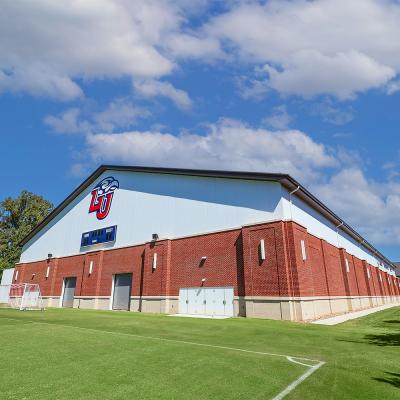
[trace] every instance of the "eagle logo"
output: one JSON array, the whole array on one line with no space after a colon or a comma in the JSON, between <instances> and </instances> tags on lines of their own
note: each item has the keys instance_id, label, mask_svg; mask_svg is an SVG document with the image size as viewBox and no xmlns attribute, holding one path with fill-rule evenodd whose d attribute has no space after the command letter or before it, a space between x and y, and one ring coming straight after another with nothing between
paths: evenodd
<instances>
[{"instance_id":1,"label":"eagle logo","mask_svg":"<svg viewBox=\"0 0 400 400\"><path fill-rule=\"evenodd\" d=\"M119 188L119 181L114 178L114 177L110 176L105 178L96 185L91 192L92 197L89 208L89 213L95 212L98 220L102 220L106 218L109 213L111 206L115 190Z\"/></svg>"}]
</instances>

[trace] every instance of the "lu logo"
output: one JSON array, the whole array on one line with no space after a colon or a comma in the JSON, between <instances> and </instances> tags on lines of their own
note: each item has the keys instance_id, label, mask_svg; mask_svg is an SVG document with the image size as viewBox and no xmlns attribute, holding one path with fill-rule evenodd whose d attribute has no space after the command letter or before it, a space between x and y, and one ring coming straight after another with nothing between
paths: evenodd
<instances>
[{"instance_id":1,"label":"lu logo","mask_svg":"<svg viewBox=\"0 0 400 400\"><path fill-rule=\"evenodd\" d=\"M89 213L96 212L97 219L101 220L107 217L111 207L114 191L119 188L119 182L113 177L111 176L104 179L95 186L91 193L92 196L91 201L89 208Z\"/></svg>"}]
</instances>

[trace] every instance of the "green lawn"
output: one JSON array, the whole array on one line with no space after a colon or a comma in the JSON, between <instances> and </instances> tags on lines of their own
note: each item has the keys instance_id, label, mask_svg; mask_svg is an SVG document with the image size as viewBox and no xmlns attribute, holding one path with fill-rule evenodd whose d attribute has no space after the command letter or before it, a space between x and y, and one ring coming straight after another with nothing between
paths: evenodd
<instances>
[{"instance_id":1,"label":"green lawn","mask_svg":"<svg viewBox=\"0 0 400 400\"><path fill-rule=\"evenodd\" d=\"M324 365L289 394L285 399L400 399L400 308L396 307L333 327L254 319L234 319L220 320L179 318L157 315L102 311L51 309L44 312L0 309L0 399L97 399L271 399L306 371L307 367L289 362L286 358L219 348L192 345L188 342L244 349L258 352L283 354L326 361Z\"/></svg>"}]
</instances>

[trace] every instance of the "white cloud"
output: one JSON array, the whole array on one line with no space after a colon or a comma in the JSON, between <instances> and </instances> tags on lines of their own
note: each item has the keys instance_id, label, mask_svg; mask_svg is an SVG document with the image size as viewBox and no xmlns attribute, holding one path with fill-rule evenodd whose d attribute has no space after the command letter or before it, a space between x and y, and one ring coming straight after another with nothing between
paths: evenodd
<instances>
[{"instance_id":1,"label":"white cloud","mask_svg":"<svg viewBox=\"0 0 400 400\"><path fill-rule=\"evenodd\" d=\"M397 75L393 68L378 63L373 59L364 54L352 50L345 53L337 53L332 56L328 56L315 51L304 50L294 53L289 61L282 64L282 69L275 68L269 65L265 65L265 70L269 77L269 85L274 89L284 94L301 95L305 97L310 97L321 94L328 93L333 94L341 100L354 98L355 93L382 86Z\"/></svg>"},{"instance_id":2,"label":"white cloud","mask_svg":"<svg viewBox=\"0 0 400 400\"><path fill-rule=\"evenodd\" d=\"M69 100L83 95L77 80L129 77L156 78L169 74L175 69L175 57L190 53L189 46L197 46L192 50L198 58L204 54L218 53L218 40L182 32L188 17L194 13L196 4L204 11L204 1L196 1L193 5L186 1L158 0L135 1L121 0L77 0L73 1L61 0L38 0L33 2L6 1L2 3L0 17L0 91L25 92L34 95L43 95L62 100Z\"/></svg>"},{"instance_id":3,"label":"white cloud","mask_svg":"<svg viewBox=\"0 0 400 400\"><path fill-rule=\"evenodd\" d=\"M82 122L79 120L81 112L78 108L72 108L67 110L59 116L55 116L49 115L44 118L44 122L49 126L57 133L66 134L84 133L91 131L91 125L86 121Z\"/></svg>"},{"instance_id":4,"label":"white cloud","mask_svg":"<svg viewBox=\"0 0 400 400\"><path fill-rule=\"evenodd\" d=\"M192 106L192 102L187 93L183 90L177 89L171 84L167 82L158 81L154 80L140 80L142 81L135 80L133 83L135 91L137 94L143 97L155 97L159 96L168 98L177 105L180 109L188 109Z\"/></svg>"},{"instance_id":5,"label":"white cloud","mask_svg":"<svg viewBox=\"0 0 400 400\"><path fill-rule=\"evenodd\" d=\"M125 129L134 126L138 119L147 117L151 114L148 111L134 105L127 99L122 98L112 101L103 111L91 112L83 112L77 108L73 108L69 109L57 116L49 115L45 117L44 122L49 126L57 133L64 134L88 134L94 132L112 132L118 129Z\"/></svg>"},{"instance_id":6,"label":"white cloud","mask_svg":"<svg viewBox=\"0 0 400 400\"><path fill-rule=\"evenodd\" d=\"M67 101L84 95L81 88L66 75L44 65L25 65L16 66L9 70L1 70L1 60L0 62L0 93L7 91L14 93L23 92L36 96L47 96L62 101Z\"/></svg>"},{"instance_id":7,"label":"white cloud","mask_svg":"<svg viewBox=\"0 0 400 400\"><path fill-rule=\"evenodd\" d=\"M204 135L189 133L182 133L177 136L167 133L133 131L115 134L96 134L87 136L87 152L96 163L117 161L128 164L157 165L184 167L226 169L280 172L288 172L301 179L309 181L317 177L321 168L336 166L336 161L322 144L317 143L301 131L291 130L272 132L268 130L249 127L238 121L228 120L222 120L218 124L210 125L208 134Z\"/></svg>"},{"instance_id":8,"label":"white cloud","mask_svg":"<svg viewBox=\"0 0 400 400\"><path fill-rule=\"evenodd\" d=\"M354 110L350 107L339 107L334 105L328 98L312 106L312 114L314 115L321 116L324 121L331 123L335 125L344 125L352 121L354 117ZM338 134L334 134L335 137L344 137L343 132ZM345 136L349 136L348 132Z\"/></svg>"},{"instance_id":9,"label":"white cloud","mask_svg":"<svg viewBox=\"0 0 400 400\"><path fill-rule=\"evenodd\" d=\"M129 100L123 99L116 99L109 104L105 110L93 114L92 117L94 124L94 130L104 132L112 132L116 129L125 129L130 127L136 123L139 118L145 118L149 116L150 112L134 105Z\"/></svg>"},{"instance_id":10,"label":"white cloud","mask_svg":"<svg viewBox=\"0 0 400 400\"><path fill-rule=\"evenodd\" d=\"M354 226L373 243L389 245L390 244L400 244L400 185L394 181L389 181L385 183L377 183L367 179L361 169L357 168L345 168L336 174L327 183L313 185L313 190L326 204L331 206L335 211L349 223Z\"/></svg>"},{"instance_id":11,"label":"white cloud","mask_svg":"<svg viewBox=\"0 0 400 400\"><path fill-rule=\"evenodd\" d=\"M400 91L400 80L396 80L388 83L386 90L387 94L391 95Z\"/></svg>"},{"instance_id":12,"label":"white cloud","mask_svg":"<svg viewBox=\"0 0 400 400\"><path fill-rule=\"evenodd\" d=\"M185 57L186 58L203 58L206 60L212 60L226 57L221 49L219 41L216 38L204 36L200 37L194 35L189 35L182 33L174 34L169 36L164 44L170 53L179 58Z\"/></svg>"},{"instance_id":13,"label":"white cloud","mask_svg":"<svg viewBox=\"0 0 400 400\"><path fill-rule=\"evenodd\" d=\"M287 111L287 107L284 105L280 105L282 106L275 107L272 112L271 115L263 119L263 123L267 126L274 128L272 129L283 130L288 129L288 127L293 118L291 116Z\"/></svg>"},{"instance_id":14,"label":"white cloud","mask_svg":"<svg viewBox=\"0 0 400 400\"><path fill-rule=\"evenodd\" d=\"M325 93L334 95L341 99L353 98L356 93L387 85L400 71L400 27L400 3L388 0L317 0L313 1L301 0L291 1L271 0L262 5L252 2L235 3L229 12L214 18L207 27L209 34L222 40L229 49L234 48L241 61L266 65L265 70L268 77L268 86L284 94L293 94L308 97Z\"/></svg>"},{"instance_id":15,"label":"white cloud","mask_svg":"<svg viewBox=\"0 0 400 400\"><path fill-rule=\"evenodd\" d=\"M297 0L293 1L271 0L260 3L253 1L231 1L216 11L205 0L155 0L139 1L117 0L57 0L38 0L34 2L9 1L2 4L0 16L0 91L23 92L39 96L47 96L61 100L69 100L83 96L81 82L97 79L112 79L125 77L156 82L175 71L182 59L197 59L205 65L216 59L240 66L265 66L263 79L251 79L253 92L259 96L264 94L271 88L287 95L312 96L325 93L344 99L353 98L356 94L370 89L384 87L389 94L397 90L396 76L400 71L400 3L389 0ZM188 99L178 89L174 94L169 87L168 92L180 106L187 107Z\"/></svg>"}]
</instances>

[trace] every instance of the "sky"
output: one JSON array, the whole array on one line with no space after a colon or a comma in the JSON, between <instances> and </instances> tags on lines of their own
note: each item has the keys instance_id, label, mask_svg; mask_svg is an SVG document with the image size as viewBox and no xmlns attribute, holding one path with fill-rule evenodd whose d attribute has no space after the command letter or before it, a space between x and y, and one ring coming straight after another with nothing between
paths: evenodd
<instances>
[{"instance_id":1,"label":"sky","mask_svg":"<svg viewBox=\"0 0 400 400\"><path fill-rule=\"evenodd\" d=\"M4 0L0 9L0 92L1 178L0 199L17 195L25 189L41 195L57 205L100 164L110 164L219 169L289 173L392 260L400 260L400 17L400 0L271 0L267 1L145 0L38 0L31 2Z\"/></svg>"}]
</instances>

